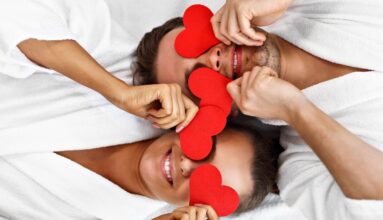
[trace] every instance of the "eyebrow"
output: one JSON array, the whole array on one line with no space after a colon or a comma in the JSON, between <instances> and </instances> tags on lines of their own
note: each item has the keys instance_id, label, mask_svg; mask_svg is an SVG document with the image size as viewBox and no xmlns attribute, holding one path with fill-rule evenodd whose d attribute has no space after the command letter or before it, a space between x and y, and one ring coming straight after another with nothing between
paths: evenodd
<instances>
[{"instance_id":1,"label":"eyebrow","mask_svg":"<svg viewBox=\"0 0 383 220\"><path fill-rule=\"evenodd\" d=\"M190 89L189 84L188 86L188 81L192 72L199 68L206 67L207 67L207 66L201 63L197 63L191 68L186 70L185 73L185 86L189 93L194 96Z\"/></svg>"}]
</instances>

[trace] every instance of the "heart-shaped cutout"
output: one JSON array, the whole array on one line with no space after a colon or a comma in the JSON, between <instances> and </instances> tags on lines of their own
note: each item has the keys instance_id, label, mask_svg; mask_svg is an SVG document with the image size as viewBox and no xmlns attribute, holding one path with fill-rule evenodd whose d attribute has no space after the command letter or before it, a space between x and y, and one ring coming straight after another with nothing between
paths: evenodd
<instances>
[{"instance_id":1,"label":"heart-shaped cutout","mask_svg":"<svg viewBox=\"0 0 383 220\"><path fill-rule=\"evenodd\" d=\"M189 205L200 204L208 204L213 207L216 212L218 216L225 216L229 215L234 212L237 208L239 204L240 200L238 195L235 190L230 187L222 185L222 178L220 173L217 168L210 164L205 164L197 168L192 174L190 178L190 200Z\"/></svg>"},{"instance_id":2,"label":"heart-shaped cutout","mask_svg":"<svg viewBox=\"0 0 383 220\"><path fill-rule=\"evenodd\" d=\"M200 107L205 106L212 105L220 107L224 112L227 117L230 113L232 104L232 99L230 95L226 90L227 84L232 81L228 78L209 68L199 68L192 72L188 80L188 84L190 89L192 93L200 99Z\"/></svg>"},{"instance_id":3,"label":"heart-shaped cutout","mask_svg":"<svg viewBox=\"0 0 383 220\"><path fill-rule=\"evenodd\" d=\"M208 156L211 150L213 142L212 141L212 136L214 136L221 132L224 128L226 124L226 115L219 107L215 106L202 106L196 115L189 125L180 132L180 142L181 148L184 154L191 159L196 160L201 160Z\"/></svg>"},{"instance_id":4,"label":"heart-shaped cutout","mask_svg":"<svg viewBox=\"0 0 383 220\"><path fill-rule=\"evenodd\" d=\"M178 54L183 57L188 58L193 58L199 56L212 47L220 42L215 36L213 30L210 20L213 15L210 9L203 5L196 4L189 7L185 12L183 17L183 21L185 28L177 37L175 41L175 48Z\"/></svg>"}]
</instances>

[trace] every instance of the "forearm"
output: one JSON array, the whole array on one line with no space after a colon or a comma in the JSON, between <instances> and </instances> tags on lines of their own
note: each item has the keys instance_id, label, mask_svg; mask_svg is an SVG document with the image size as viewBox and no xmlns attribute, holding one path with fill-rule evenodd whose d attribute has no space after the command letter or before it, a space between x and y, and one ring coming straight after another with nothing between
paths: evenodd
<instances>
[{"instance_id":1,"label":"forearm","mask_svg":"<svg viewBox=\"0 0 383 220\"><path fill-rule=\"evenodd\" d=\"M115 97L116 91L117 90L127 86L124 82L115 77L109 73L90 56L77 42L72 40L52 41L44 41L33 39L29 39L22 42L18 45L19 49L32 61L39 65L56 71L72 79L77 82L98 92L107 98L112 101L117 101L118 97Z\"/></svg>"},{"instance_id":2,"label":"forearm","mask_svg":"<svg viewBox=\"0 0 383 220\"><path fill-rule=\"evenodd\" d=\"M294 128L318 156L330 172L346 196L356 199L383 199L383 153L375 148L364 142L321 111L311 103L307 101L301 105L297 105L296 109L288 121L290 125Z\"/></svg>"}]
</instances>

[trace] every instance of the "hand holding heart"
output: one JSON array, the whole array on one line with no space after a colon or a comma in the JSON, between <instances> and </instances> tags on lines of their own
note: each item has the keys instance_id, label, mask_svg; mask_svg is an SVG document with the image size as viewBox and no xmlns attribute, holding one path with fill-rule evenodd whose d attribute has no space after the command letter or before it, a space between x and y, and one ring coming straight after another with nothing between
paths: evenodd
<instances>
[{"instance_id":1,"label":"hand holding heart","mask_svg":"<svg viewBox=\"0 0 383 220\"><path fill-rule=\"evenodd\" d=\"M199 68L191 73L188 83L192 93L200 99L200 109L195 117L185 129L181 131L180 136L181 147L184 154L188 157L194 160L202 160L209 154L212 148L212 138L223 130L226 124L226 119L230 112L232 103L232 99L226 89L227 85L231 80L208 68ZM227 186L222 186L222 178L219 170L210 164L206 164L195 169L190 178L190 205L201 204L207 204L213 207L219 216L225 216L234 212L239 204L239 197L235 190ZM189 58L197 57L219 42L214 36L210 20L213 14L207 7L200 5L194 5L187 9L184 15L184 24L186 29L177 36L175 43L175 47L178 54L184 57Z\"/></svg>"},{"instance_id":2,"label":"hand holding heart","mask_svg":"<svg viewBox=\"0 0 383 220\"><path fill-rule=\"evenodd\" d=\"M307 100L301 91L291 84L277 77L277 74L271 69L267 67L254 67L251 72L247 72L240 78L230 83L227 88L239 108L244 114L261 118L270 119L280 119L289 122L291 117L295 115L296 109L307 103Z\"/></svg>"},{"instance_id":3,"label":"hand holding heart","mask_svg":"<svg viewBox=\"0 0 383 220\"><path fill-rule=\"evenodd\" d=\"M194 160L203 160L209 153L212 146L212 136L215 136L223 130L226 124L226 119L230 112L232 100L229 94L226 90L227 85L231 80L208 68L199 68L190 75L188 83L191 91L194 95L200 98L200 109L190 125L187 127L180 133L181 147L186 156Z\"/></svg>"}]
</instances>

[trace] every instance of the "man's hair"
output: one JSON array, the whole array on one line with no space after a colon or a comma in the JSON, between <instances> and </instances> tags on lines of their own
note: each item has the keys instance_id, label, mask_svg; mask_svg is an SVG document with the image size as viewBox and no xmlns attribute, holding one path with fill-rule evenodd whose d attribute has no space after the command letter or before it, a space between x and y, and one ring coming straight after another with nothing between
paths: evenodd
<instances>
[{"instance_id":1,"label":"man's hair","mask_svg":"<svg viewBox=\"0 0 383 220\"><path fill-rule=\"evenodd\" d=\"M242 196L240 204L235 213L236 215L253 209L260 205L269 192L272 192L275 187L277 168L277 160L281 147L274 140L274 143L270 137L261 135L257 128L239 123L233 122L228 124L228 127L242 132L249 135L253 143L254 149L254 156L252 162L252 168L251 173L254 183L253 190L250 195ZM166 22L162 25L153 29L144 35L136 49L132 55L133 60L131 68L133 75L133 84L137 85L152 84L157 83L156 76L156 63L159 45L164 36L175 28L183 27L183 23L182 18L176 17Z\"/></svg>"},{"instance_id":2,"label":"man's hair","mask_svg":"<svg viewBox=\"0 0 383 220\"><path fill-rule=\"evenodd\" d=\"M282 150L281 146L279 144L278 140L263 135L253 126L249 127L237 123L229 122L227 127L241 132L247 134L251 139L254 152L252 162L251 168L251 172L253 183L253 188L250 194L245 196L241 196L239 206L234 214L238 215L244 212L252 210L259 206L265 198L270 192L274 192L278 191L276 187L277 166L278 168L277 160L279 155Z\"/></svg>"},{"instance_id":3,"label":"man's hair","mask_svg":"<svg viewBox=\"0 0 383 220\"><path fill-rule=\"evenodd\" d=\"M133 75L133 85L142 84L140 85L148 84L152 84L156 83L156 68L155 68L158 52L160 42L166 34L174 29L179 27L183 27L183 22L181 17L176 17L166 22L162 25L153 29L149 32L145 34L138 45L136 49L132 54L133 61L131 67Z\"/></svg>"}]
</instances>

